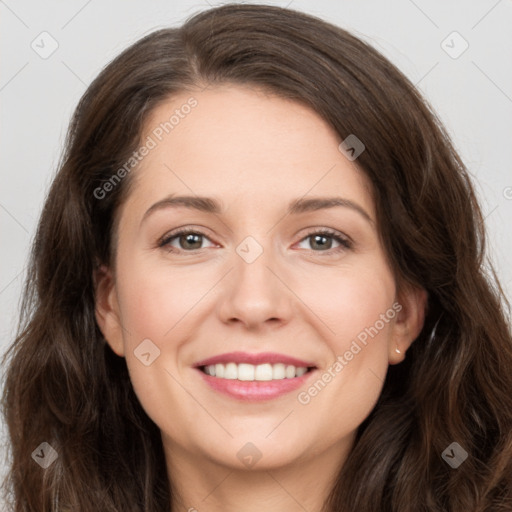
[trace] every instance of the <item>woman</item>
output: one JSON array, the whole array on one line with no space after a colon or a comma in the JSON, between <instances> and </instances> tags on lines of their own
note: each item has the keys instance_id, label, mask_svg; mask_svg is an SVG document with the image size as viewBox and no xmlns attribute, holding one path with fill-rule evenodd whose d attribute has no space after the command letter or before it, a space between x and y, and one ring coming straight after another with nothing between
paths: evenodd
<instances>
[{"instance_id":1,"label":"woman","mask_svg":"<svg viewBox=\"0 0 512 512\"><path fill-rule=\"evenodd\" d=\"M484 223L468 174L439 121L408 80L378 52L340 28L296 11L266 6L228 5L195 15L181 28L155 31L126 50L102 71L81 99L70 126L65 154L45 204L34 244L23 309L22 328L10 351L3 406L12 442L12 469L4 487L13 491L13 510L150 511L284 510L335 511L511 511L512 507L512 342L503 306L506 302L498 281L484 270Z\"/></svg>"}]
</instances>

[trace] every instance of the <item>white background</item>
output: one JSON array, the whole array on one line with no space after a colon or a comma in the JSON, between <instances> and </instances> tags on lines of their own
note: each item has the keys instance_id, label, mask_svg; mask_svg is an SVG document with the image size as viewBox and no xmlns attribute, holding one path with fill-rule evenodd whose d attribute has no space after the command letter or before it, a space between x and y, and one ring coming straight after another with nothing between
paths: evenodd
<instances>
[{"instance_id":1,"label":"white background","mask_svg":"<svg viewBox=\"0 0 512 512\"><path fill-rule=\"evenodd\" d=\"M2 170L0 192L0 315L0 353L12 342L28 253L45 195L57 165L71 113L87 86L105 65L131 43L155 29L180 24L193 13L221 4L214 1L170 0L106 0L30 1L0 0L1 73L0 78L1 125L0 148ZM308 12L349 30L372 44L401 69L418 87L440 116L475 181L487 223L489 253L508 296L512 298L512 236L510 226L512 215L512 2L508 0L447 1L443 0L357 0L285 0L266 3ZM44 60L30 46L44 30L58 42L58 49ZM440 45L455 30L469 45L468 49L454 60ZM463 43L459 36L452 36L446 42L457 51Z\"/></svg>"}]
</instances>

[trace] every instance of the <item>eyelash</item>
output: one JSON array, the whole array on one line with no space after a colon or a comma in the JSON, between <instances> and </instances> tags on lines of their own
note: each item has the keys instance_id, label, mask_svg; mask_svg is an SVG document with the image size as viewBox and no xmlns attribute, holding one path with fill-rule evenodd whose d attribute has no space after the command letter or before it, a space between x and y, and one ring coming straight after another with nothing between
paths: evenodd
<instances>
[{"instance_id":1,"label":"eyelash","mask_svg":"<svg viewBox=\"0 0 512 512\"><path fill-rule=\"evenodd\" d=\"M300 240L300 242L310 237L317 235L329 237L340 243L340 247L335 248L322 251L312 251L319 253L326 253L326 255L331 255L336 254L339 252L352 249L353 245L349 239L338 232L327 228L323 228L309 233ZM163 236L158 243L158 247L165 248L170 252L184 252L194 254L203 249L186 250L173 248L169 245L172 240L182 235L194 234L209 239L208 236L200 231L194 230L187 228L182 228Z\"/></svg>"}]
</instances>

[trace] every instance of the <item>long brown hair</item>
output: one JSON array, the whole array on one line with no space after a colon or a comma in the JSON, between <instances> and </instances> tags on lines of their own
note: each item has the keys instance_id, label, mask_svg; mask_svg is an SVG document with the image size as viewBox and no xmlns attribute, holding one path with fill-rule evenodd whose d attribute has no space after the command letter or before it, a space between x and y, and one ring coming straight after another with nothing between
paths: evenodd
<instances>
[{"instance_id":1,"label":"long brown hair","mask_svg":"<svg viewBox=\"0 0 512 512\"><path fill-rule=\"evenodd\" d=\"M372 181L380 235L398 282L423 287L428 291L428 307L424 327L402 363L389 368L383 391L373 411L358 429L356 441L325 505L325 511L466 512L512 510L512 341L508 323L509 307L492 267L485 260L484 222L468 173L435 114L407 78L376 50L344 30L306 14L278 7L230 4L196 14L181 27L157 30L129 47L101 72L82 97L71 121L63 157L44 206L33 247L17 337L3 361L8 364L2 407L11 438L11 468L4 485L16 512L60 510L158 512L170 510L171 496L159 429L144 412L132 388L124 359L113 354L95 322L94 272L99 264L113 264L115 243L115 214L126 195L134 174L129 174L100 199L97 192L121 168L140 144L144 123L155 106L176 93L221 83L246 84L308 105L333 127L342 140L353 133L367 146L356 162ZM456 470L441 454L455 442L469 454ZM46 441L58 456L44 471L32 455Z\"/></svg>"}]
</instances>

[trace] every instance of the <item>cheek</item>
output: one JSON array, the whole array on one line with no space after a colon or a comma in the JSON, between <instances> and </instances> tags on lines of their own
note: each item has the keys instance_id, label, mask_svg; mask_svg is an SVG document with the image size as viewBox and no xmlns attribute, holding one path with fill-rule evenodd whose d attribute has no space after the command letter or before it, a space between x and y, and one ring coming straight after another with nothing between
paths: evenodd
<instances>
[{"instance_id":1,"label":"cheek","mask_svg":"<svg viewBox=\"0 0 512 512\"><path fill-rule=\"evenodd\" d=\"M388 269L382 265L375 264L366 268L348 269L344 268L334 269L324 278L309 278L302 288L301 297L305 302L329 328L326 332L331 349L338 354L345 352L350 347L350 342L360 336L363 340L365 331L377 322L378 330L385 334L389 331L390 323L380 321L381 315L394 316L392 307L395 296L395 290L394 281Z\"/></svg>"},{"instance_id":2,"label":"cheek","mask_svg":"<svg viewBox=\"0 0 512 512\"><path fill-rule=\"evenodd\" d=\"M317 288L311 288L308 297L309 303L315 305L315 312L329 327L325 340L330 352L330 359L310 387L302 390L298 400L304 407L305 411L314 416L321 415L323 411L328 410L333 425L337 425L336 429L328 429L329 433L325 432L326 438L339 436L338 428L347 433L357 428L372 410L382 390L388 366L388 345L397 312L392 308L395 295L394 281L389 271L384 267L375 266L372 271L333 273L329 281L325 280L325 285L321 294Z\"/></svg>"},{"instance_id":3,"label":"cheek","mask_svg":"<svg viewBox=\"0 0 512 512\"><path fill-rule=\"evenodd\" d=\"M172 272L156 265L146 264L142 260L138 263L135 258L131 261L121 261L118 265L118 290L119 302L122 318L124 352L134 390L149 412L159 409L158 397L176 397L177 387L172 377L180 378L177 370L181 347L190 339L190 334L197 326L194 309L210 286L204 283L202 287L196 273L195 282L192 272L187 273L176 271Z\"/></svg>"},{"instance_id":4,"label":"cheek","mask_svg":"<svg viewBox=\"0 0 512 512\"><path fill-rule=\"evenodd\" d=\"M123 280L119 287L120 305L123 317L124 326L129 334L130 343L136 343L145 338L153 339L159 343L173 336L188 319L187 316L193 316L193 309L200 301L209 287L205 281L198 278L198 272L184 272L179 270L172 272L157 265L133 265L124 272Z\"/></svg>"},{"instance_id":5,"label":"cheek","mask_svg":"<svg viewBox=\"0 0 512 512\"><path fill-rule=\"evenodd\" d=\"M187 343L195 324L193 307L205 293L205 289L199 289L179 272L164 272L154 265L142 265L132 264L125 272L119 286L119 302L123 317L123 334L126 362L134 391L147 414L160 428L177 435L179 429L170 419L169 408L171 404L180 404L186 417L192 417L194 412L190 398L179 384L183 380L178 365L181 347Z\"/></svg>"}]
</instances>

